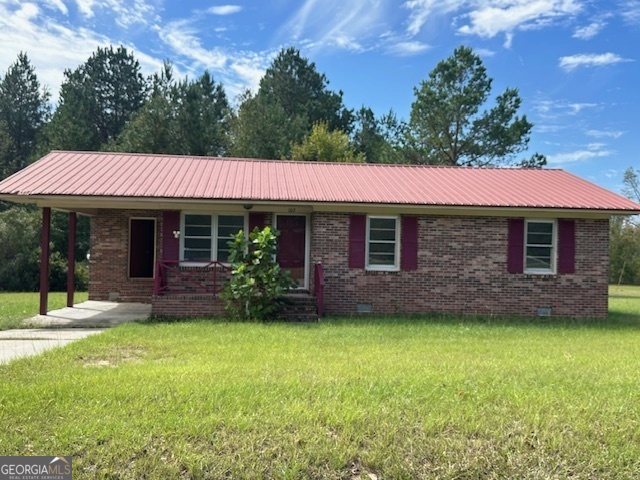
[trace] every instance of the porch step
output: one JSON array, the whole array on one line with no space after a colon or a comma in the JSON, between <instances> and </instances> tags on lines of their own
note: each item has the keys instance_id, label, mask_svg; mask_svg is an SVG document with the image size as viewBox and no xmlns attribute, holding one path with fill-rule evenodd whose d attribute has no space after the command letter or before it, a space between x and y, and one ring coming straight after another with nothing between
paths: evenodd
<instances>
[{"instance_id":1,"label":"porch step","mask_svg":"<svg viewBox=\"0 0 640 480\"><path fill-rule=\"evenodd\" d=\"M290 294L282 297L284 304L278 313L278 317L279 319L291 322L313 322L318 321L316 298L309 294Z\"/></svg>"}]
</instances>

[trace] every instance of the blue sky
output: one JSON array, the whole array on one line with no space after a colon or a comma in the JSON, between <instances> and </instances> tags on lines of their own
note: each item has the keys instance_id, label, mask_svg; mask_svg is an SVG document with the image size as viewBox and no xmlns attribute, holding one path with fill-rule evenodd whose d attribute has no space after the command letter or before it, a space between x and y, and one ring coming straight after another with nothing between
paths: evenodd
<instances>
[{"instance_id":1,"label":"blue sky","mask_svg":"<svg viewBox=\"0 0 640 480\"><path fill-rule=\"evenodd\" d=\"M328 77L331 89L342 90L348 108L370 107L379 115L393 109L401 118L408 119L415 89L439 61L449 56L458 45L468 45L480 54L494 82L493 97L508 87L518 87L523 101L522 111L535 125L528 154L538 151L548 157L550 167L561 168L620 192L623 171L628 167L640 168L640 0L290 0L218 2L202 0L165 1L159 0L0 0L0 71L5 72L21 50L27 52L41 81L56 98L64 69L78 67L99 46L123 44L134 52L147 75L159 69L164 59L171 59L180 75L197 76L206 68L223 84L231 100L246 88L255 89L266 67L281 48L295 45Z\"/></svg>"}]
</instances>

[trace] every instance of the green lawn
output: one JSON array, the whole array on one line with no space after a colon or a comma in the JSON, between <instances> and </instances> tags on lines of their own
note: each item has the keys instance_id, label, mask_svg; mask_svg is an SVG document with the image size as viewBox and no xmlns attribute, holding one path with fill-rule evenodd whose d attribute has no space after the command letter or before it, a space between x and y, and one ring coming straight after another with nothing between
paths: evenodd
<instances>
[{"instance_id":1,"label":"green lawn","mask_svg":"<svg viewBox=\"0 0 640 480\"><path fill-rule=\"evenodd\" d=\"M35 358L22 359L0 367L0 451L4 455L73 455L74 478L324 478L367 479L370 472L381 478L523 478L623 479L640 478L640 287L612 288L610 321L581 321L432 317L424 319L334 319L317 325L245 324L204 321L127 324Z\"/></svg>"},{"instance_id":2,"label":"green lawn","mask_svg":"<svg viewBox=\"0 0 640 480\"><path fill-rule=\"evenodd\" d=\"M20 327L22 320L38 314L39 306L39 293L35 292L24 293L0 292L0 330L5 330ZM67 292L53 292L49 294L48 302L49 310L62 308L66 306ZM74 298L76 304L87 300L87 292L76 292Z\"/></svg>"}]
</instances>

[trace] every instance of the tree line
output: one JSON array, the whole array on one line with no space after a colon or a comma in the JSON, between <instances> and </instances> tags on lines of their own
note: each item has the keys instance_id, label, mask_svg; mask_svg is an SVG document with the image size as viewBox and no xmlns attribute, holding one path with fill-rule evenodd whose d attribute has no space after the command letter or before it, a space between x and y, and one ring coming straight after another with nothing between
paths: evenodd
<instances>
[{"instance_id":1,"label":"tree line","mask_svg":"<svg viewBox=\"0 0 640 480\"><path fill-rule=\"evenodd\" d=\"M533 125L525 115L520 115L521 100L517 89L510 88L491 98L492 82L480 57L470 48L461 46L450 57L441 61L415 89L409 120L400 119L393 110L378 116L368 106L350 110L344 104L342 91L330 90L328 78L295 48L282 49L268 67L255 92L246 90L232 107L222 84L206 71L196 78L178 78L170 62L166 61L159 71L145 78L136 57L123 46L98 49L76 69L66 69L56 105L52 106L50 92L41 85L26 53L21 53L0 79L0 179L10 175L52 150L111 151L143 153L199 155L316 161L429 164L457 166L487 166L506 165L538 169L546 164L546 157L537 153L528 158L519 158L527 149ZM14 248L3 248L0 260L0 289L37 289L37 276L28 282L16 280L16 262L37 264L36 243L21 241L9 231L9 224L20 215L37 215L33 209L0 205L0 245L17 244ZM53 270L55 278L57 257L62 270L66 256L66 240L53 237ZM84 258L88 246L88 224L85 218L80 224L77 258ZM54 229L66 230L66 217L54 214ZM10 254L14 261L9 268L7 260ZM53 288L64 288L52 281Z\"/></svg>"}]
</instances>

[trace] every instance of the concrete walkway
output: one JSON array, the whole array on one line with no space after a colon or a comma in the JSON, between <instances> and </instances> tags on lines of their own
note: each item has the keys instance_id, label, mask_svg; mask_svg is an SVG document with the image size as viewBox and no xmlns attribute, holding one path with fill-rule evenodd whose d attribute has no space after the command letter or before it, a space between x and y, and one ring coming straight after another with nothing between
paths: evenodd
<instances>
[{"instance_id":1,"label":"concrete walkway","mask_svg":"<svg viewBox=\"0 0 640 480\"><path fill-rule=\"evenodd\" d=\"M123 303L100 301L87 301L73 306L51 311L46 315L37 315L24 321L24 325L40 328L45 327L101 328L108 328L126 322L145 319L151 314L151 305L139 303Z\"/></svg>"},{"instance_id":2,"label":"concrete walkway","mask_svg":"<svg viewBox=\"0 0 640 480\"><path fill-rule=\"evenodd\" d=\"M36 328L0 331L0 364L7 363L16 358L35 355L45 350L65 345L69 343L103 331L107 328L123 323L147 318L151 312L151 306L147 304L88 301L76 305L72 308L67 307L62 309L50 311L47 315L38 315L25 320L23 325Z\"/></svg>"}]
</instances>

